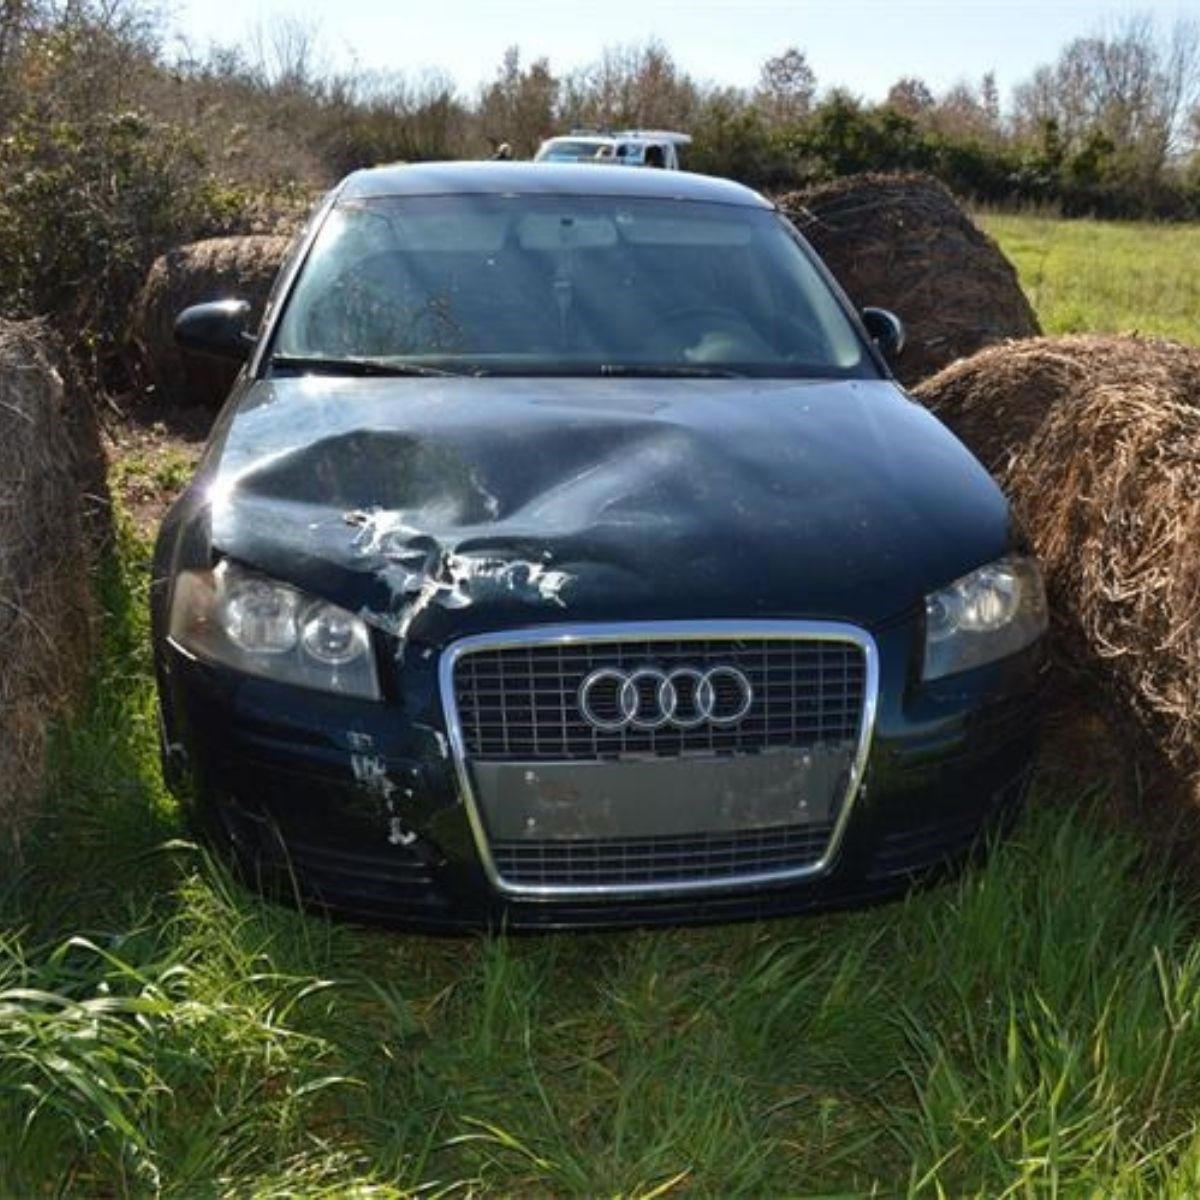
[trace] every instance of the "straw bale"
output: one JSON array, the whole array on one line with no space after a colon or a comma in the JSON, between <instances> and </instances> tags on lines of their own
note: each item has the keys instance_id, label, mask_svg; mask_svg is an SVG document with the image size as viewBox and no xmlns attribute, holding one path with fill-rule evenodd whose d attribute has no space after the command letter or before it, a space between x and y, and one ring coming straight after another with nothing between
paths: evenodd
<instances>
[{"instance_id":1,"label":"straw bale","mask_svg":"<svg viewBox=\"0 0 1200 1200\"><path fill-rule=\"evenodd\" d=\"M289 237L264 235L214 238L179 247L160 257L153 265L135 302L130 338L145 384L157 390L166 404L201 404L216 407L223 401L238 371L237 363L184 351L176 346L173 335L174 320L187 306L212 300L238 298L251 302L251 329L257 324L279 267L291 243Z\"/></svg>"},{"instance_id":2,"label":"straw bale","mask_svg":"<svg viewBox=\"0 0 1200 1200\"><path fill-rule=\"evenodd\" d=\"M31 810L41 772L47 722L79 693L87 668L92 640L90 576L104 498L103 463L91 408L81 391L66 385L57 364L65 361L58 343L39 324L0 322L0 647L0 836L15 838Z\"/></svg>"},{"instance_id":3,"label":"straw bale","mask_svg":"<svg viewBox=\"0 0 1200 1200\"><path fill-rule=\"evenodd\" d=\"M874 306L892 310L904 321L908 344L894 366L898 377L908 385L925 378L954 360L999 340L1035 336L1040 332L1034 312L1021 289L1015 271L994 241L977 227L953 195L937 180L921 174L886 175L867 174L842 178L778 198L778 202L832 271L857 307Z\"/></svg>"},{"instance_id":4,"label":"straw bale","mask_svg":"<svg viewBox=\"0 0 1200 1200\"><path fill-rule=\"evenodd\" d=\"M991 348L951 366L916 389L916 394L970 446L1004 486L1046 569L1063 660L1084 664L1119 713L1136 717L1135 724L1182 775L1194 797L1200 797L1200 461L1200 349L1160 340L1092 336L1037 339Z\"/></svg>"}]
</instances>

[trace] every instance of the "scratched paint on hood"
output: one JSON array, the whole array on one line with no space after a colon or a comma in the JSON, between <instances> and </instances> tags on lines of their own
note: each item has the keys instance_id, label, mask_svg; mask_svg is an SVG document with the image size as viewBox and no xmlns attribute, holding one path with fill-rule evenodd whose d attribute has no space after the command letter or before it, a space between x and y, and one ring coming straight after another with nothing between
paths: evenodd
<instances>
[{"instance_id":1,"label":"scratched paint on hood","mask_svg":"<svg viewBox=\"0 0 1200 1200\"><path fill-rule=\"evenodd\" d=\"M379 510L356 510L345 514L345 523L358 529L352 544L363 557L387 560L390 565L380 568L379 574L388 581L395 603L389 615L391 631L397 638L402 655L411 625L431 604L457 610L472 604L479 595L494 595L497 589L530 603L545 602L565 607L561 593L571 579L570 573L550 568L546 561L534 562L485 554L461 554L445 547L419 526L420 515ZM382 614L367 614L381 620Z\"/></svg>"}]
</instances>

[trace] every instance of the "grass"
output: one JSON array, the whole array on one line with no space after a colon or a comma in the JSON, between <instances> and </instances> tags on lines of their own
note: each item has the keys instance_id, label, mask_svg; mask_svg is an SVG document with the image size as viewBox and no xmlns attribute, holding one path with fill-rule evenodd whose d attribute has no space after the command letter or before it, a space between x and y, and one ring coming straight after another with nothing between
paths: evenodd
<instances>
[{"instance_id":1,"label":"grass","mask_svg":"<svg viewBox=\"0 0 1200 1200\"><path fill-rule=\"evenodd\" d=\"M0 868L0 1195L431 1196L487 1194L1188 1197L1200 1194L1200 955L1196 906L1140 841L1107 820L1104 789L1069 785L1064 762L1042 776L1023 821L986 862L950 884L868 912L709 929L603 935L435 940L332 923L262 902L232 881L223 865L191 841L159 776L145 616L146 543L128 522L100 580L106 636L86 712L56 737L46 816L19 862ZM1193 282L1171 274L1196 256L1176 231L1112 231L1158 264L1127 276L1088 260L1092 223L1061 231L1033 218L987 218L1019 265L1050 329L1076 319L1090 328L1136 325L1200 339ZM114 482L135 500L174 487L187 464L136 447ZM1145 272L1159 279L1152 304L1133 293Z\"/></svg>"},{"instance_id":2,"label":"grass","mask_svg":"<svg viewBox=\"0 0 1200 1200\"><path fill-rule=\"evenodd\" d=\"M871 912L705 930L527 938L424 939L328 922L261 902L231 881L223 866L189 841L159 777L144 619L145 545L128 531L103 580L107 643L86 715L56 740L52 806L20 869L0 873L0 1101L0 1194L213 1195L605 1194L610 1195L1194 1195L1200 1180L1200 950L1192 914L1136 842L1091 816L1102 796L1038 793L1023 824L982 866L947 886Z\"/></svg>"},{"instance_id":3,"label":"grass","mask_svg":"<svg viewBox=\"0 0 1200 1200\"><path fill-rule=\"evenodd\" d=\"M1193 224L1122 223L1091 220L1065 220L1031 215L981 214L979 220L1017 267L1023 286L1047 333L1105 332L1154 334L1200 345L1200 228Z\"/></svg>"}]
</instances>

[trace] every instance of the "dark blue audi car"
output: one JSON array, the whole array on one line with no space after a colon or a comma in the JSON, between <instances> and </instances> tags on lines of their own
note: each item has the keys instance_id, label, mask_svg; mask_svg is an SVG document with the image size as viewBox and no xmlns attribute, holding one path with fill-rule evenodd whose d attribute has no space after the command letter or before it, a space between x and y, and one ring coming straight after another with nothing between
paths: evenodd
<instances>
[{"instance_id":1,"label":"dark blue audi car","mask_svg":"<svg viewBox=\"0 0 1200 1200\"><path fill-rule=\"evenodd\" d=\"M183 346L245 359L194 480L166 518L157 544L152 611L166 765L200 820L260 885L332 910L426 928L603 926L756 917L893 894L930 869L957 859L1022 800L1033 761L1046 606L1038 569L999 489L966 448L894 383L886 363L903 341L898 320L880 309L857 313L803 240L769 201L735 183L682 174L492 162L403 166L354 173L329 196L286 261L257 330L236 298L185 310L176 327Z\"/></svg>"}]
</instances>

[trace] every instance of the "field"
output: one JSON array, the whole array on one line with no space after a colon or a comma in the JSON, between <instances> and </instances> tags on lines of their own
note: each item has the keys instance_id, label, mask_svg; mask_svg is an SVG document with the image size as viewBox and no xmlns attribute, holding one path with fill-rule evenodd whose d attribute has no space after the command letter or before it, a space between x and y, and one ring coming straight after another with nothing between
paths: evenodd
<instances>
[{"instance_id":1,"label":"field","mask_svg":"<svg viewBox=\"0 0 1200 1200\"><path fill-rule=\"evenodd\" d=\"M1087 332L1138 333L1200 343L1200 230L1194 225L1159 225L1081 220L1068 222L1046 217L1024 215L982 214L979 220L1017 267L1023 284L1047 334Z\"/></svg>"},{"instance_id":2,"label":"field","mask_svg":"<svg viewBox=\"0 0 1200 1200\"><path fill-rule=\"evenodd\" d=\"M1121 817L1114 757L1071 752L1072 736L1056 728L1026 815L1013 835L959 879L875 911L704 930L526 938L426 939L329 923L255 900L190 838L159 778L144 610L148 542L128 519L103 579L106 646L86 713L56 737L50 816L27 847L23 867L0 877L0 1194L207 1195L607 1194L614 1195L1192 1196L1200 1192L1200 956L1194 901ZM1200 232L987 217L987 225L1014 258L1048 328L1136 328L1200 340ZM133 508L181 479L181 463L128 455L115 480Z\"/></svg>"}]
</instances>

